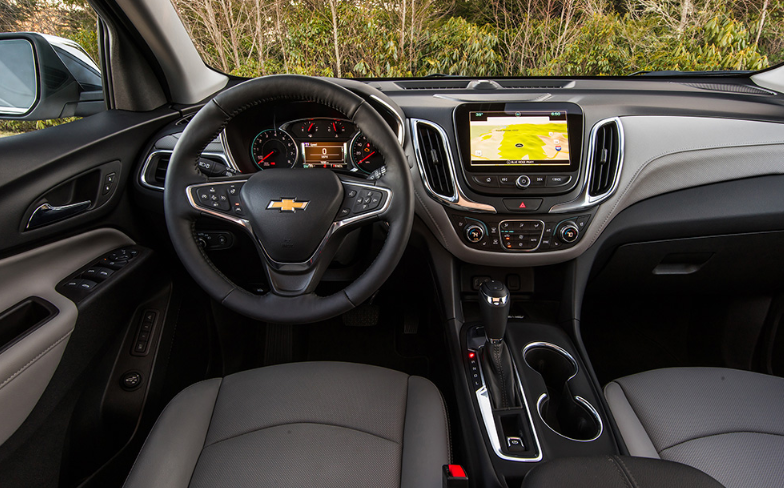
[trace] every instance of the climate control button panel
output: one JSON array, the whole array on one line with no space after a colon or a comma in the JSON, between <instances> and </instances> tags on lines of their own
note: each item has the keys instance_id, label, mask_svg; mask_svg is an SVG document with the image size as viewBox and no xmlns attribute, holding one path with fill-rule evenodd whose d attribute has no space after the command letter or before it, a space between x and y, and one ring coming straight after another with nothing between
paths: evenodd
<instances>
[{"instance_id":1,"label":"climate control button panel","mask_svg":"<svg viewBox=\"0 0 784 488\"><path fill-rule=\"evenodd\" d=\"M526 218L491 216L477 217L473 216L451 215L451 222L464 244L473 249L494 252L545 252L568 249L580 241L591 220L591 214L582 215L555 219L550 216L541 216Z\"/></svg>"}]
</instances>

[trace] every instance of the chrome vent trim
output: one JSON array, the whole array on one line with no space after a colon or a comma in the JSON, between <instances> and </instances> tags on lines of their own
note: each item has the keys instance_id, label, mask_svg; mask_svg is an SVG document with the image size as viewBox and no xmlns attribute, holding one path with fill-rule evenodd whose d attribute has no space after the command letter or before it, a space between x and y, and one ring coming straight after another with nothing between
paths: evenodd
<instances>
[{"instance_id":1,"label":"chrome vent trim","mask_svg":"<svg viewBox=\"0 0 784 488\"><path fill-rule=\"evenodd\" d=\"M564 213L584 210L598 204L612 196L618 188L622 172L624 156L624 131L620 118L615 117L598 121L590 130L588 153L584 160L586 168L580 196L574 200L553 206L548 213ZM595 171L595 161L597 157L601 157L604 148L597 148L598 140L604 133L604 128L614 124L617 143L617 150L614 158L615 162L614 173L611 181L607 179L606 189L602 188L595 194L591 194Z\"/></svg>"},{"instance_id":2,"label":"chrome vent trim","mask_svg":"<svg viewBox=\"0 0 784 488\"><path fill-rule=\"evenodd\" d=\"M455 176L454 162L448 136L443 128L432 122L421 119L411 119L411 129L417 164L422 181L428 194L438 202L451 207L470 212L489 213L496 213L495 207L473 201L466 197ZM420 140L420 126L434 130L439 138L443 156L446 160L444 165L445 171L444 176L450 188L449 192L440 193L435 191L428 176L423 153L424 149Z\"/></svg>"},{"instance_id":3,"label":"chrome vent trim","mask_svg":"<svg viewBox=\"0 0 784 488\"><path fill-rule=\"evenodd\" d=\"M608 193L615 184L617 179L620 148L619 133L618 127L615 123L611 122L598 126L595 132L595 136L592 139L593 154L589 162L591 170L591 175L588 181L588 194L592 197L598 197Z\"/></svg>"}]
</instances>

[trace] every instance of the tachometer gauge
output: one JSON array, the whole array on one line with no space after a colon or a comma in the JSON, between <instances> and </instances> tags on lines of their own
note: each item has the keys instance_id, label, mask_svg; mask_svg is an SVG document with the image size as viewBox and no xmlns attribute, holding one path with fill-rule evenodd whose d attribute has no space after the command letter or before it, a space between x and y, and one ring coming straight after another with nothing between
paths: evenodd
<instances>
[{"instance_id":1,"label":"tachometer gauge","mask_svg":"<svg viewBox=\"0 0 784 488\"><path fill-rule=\"evenodd\" d=\"M375 146L369 141L365 135L360 132L354 138L351 143L351 157L352 161L360 170L369 174L384 165L384 161L383 157Z\"/></svg>"},{"instance_id":2,"label":"tachometer gauge","mask_svg":"<svg viewBox=\"0 0 784 488\"><path fill-rule=\"evenodd\" d=\"M253 162L261 169L276 168L292 168L296 162L298 155L298 149L296 143L290 135L283 130L269 129L261 132L254 138L251 149L251 154Z\"/></svg>"},{"instance_id":3,"label":"tachometer gauge","mask_svg":"<svg viewBox=\"0 0 784 488\"><path fill-rule=\"evenodd\" d=\"M327 126L326 131L328 136L338 138L346 132L346 126L344 122L339 120L332 120L327 122Z\"/></svg>"}]
</instances>

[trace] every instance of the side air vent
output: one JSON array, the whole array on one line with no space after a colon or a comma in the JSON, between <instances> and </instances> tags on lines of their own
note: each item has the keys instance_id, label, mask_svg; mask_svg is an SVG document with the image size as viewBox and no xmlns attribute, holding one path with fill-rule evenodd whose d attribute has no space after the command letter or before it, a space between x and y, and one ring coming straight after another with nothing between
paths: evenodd
<instances>
[{"instance_id":1,"label":"side air vent","mask_svg":"<svg viewBox=\"0 0 784 488\"><path fill-rule=\"evenodd\" d=\"M156 150L149 155L142 170L141 177L141 182L144 187L160 190L164 189L165 178L171 154L171 151L165 150Z\"/></svg>"},{"instance_id":2,"label":"side air vent","mask_svg":"<svg viewBox=\"0 0 784 488\"><path fill-rule=\"evenodd\" d=\"M413 122L415 130L415 146L419 165L422 176L430 191L438 196L450 201L456 198L453 178L451 170L449 157L443 134L434 126L424 121L416 120Z\"/></svg>"},{"instance_id":3,"label":"side air vent","mask_svg":"<svg viewBox=\"0 0 784 488\"><path fill-rule=\"evenodd\" d=\"M620 170L622 148L621 143L621 129L617 119L600 124L595 130L592 141L593 147L591 163L591 174L589 184L589 196L594 197L602 196L612 191Z\"/></svg>"}]
</instances>

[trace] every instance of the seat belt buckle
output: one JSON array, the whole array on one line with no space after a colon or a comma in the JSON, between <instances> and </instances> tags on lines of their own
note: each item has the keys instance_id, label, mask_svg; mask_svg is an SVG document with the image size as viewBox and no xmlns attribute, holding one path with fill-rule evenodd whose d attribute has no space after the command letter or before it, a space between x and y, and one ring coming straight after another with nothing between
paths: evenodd
<instances>
[{"instance_id":1,"label":"seat belt buckle","mask_svg":"<svg viewBox=\"0 0 784 488\"><path fill-rule=\"evenodd\" d=\"M463 468L459 465L449 464L451 465L444 465L442 470L443 476L443 488L469 488L469 480Z\"/></svg>"}]
</instances>

